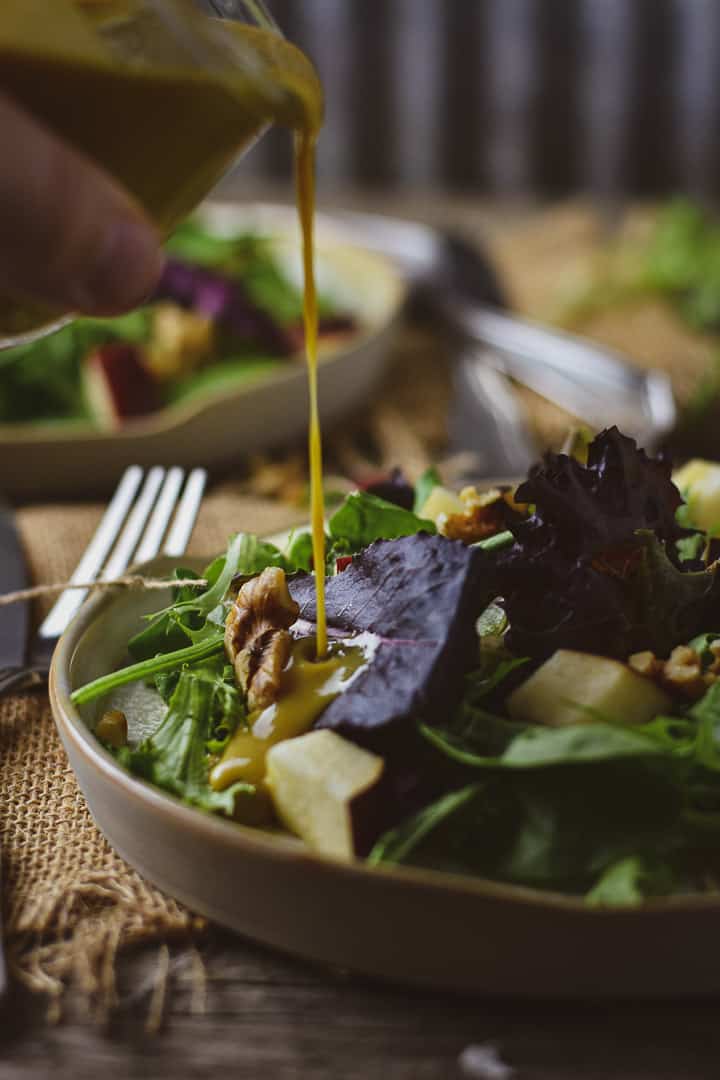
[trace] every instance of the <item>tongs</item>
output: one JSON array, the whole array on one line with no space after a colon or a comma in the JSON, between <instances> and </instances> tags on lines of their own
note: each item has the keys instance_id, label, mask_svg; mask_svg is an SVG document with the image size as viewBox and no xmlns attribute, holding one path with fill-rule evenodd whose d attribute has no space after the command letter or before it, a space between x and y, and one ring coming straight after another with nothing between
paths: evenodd
<instances>
[{"instance_id":1,"label":"tongs","mask_svg":"<svg viewBox=\"0 0 720 1080\"><path fill-rule=\"evenodd\" d=\"M664 372L640 370L622 355L583 338L515 317L507 312L505 296L488 256L461 236L413 222L356 212L335 212L330 216L352 234L356 243L394 259L412 285L414 308L441 320L461 336L463 343L456 372L457 384L465 396L474 394L486 413L489 371L514 379L597 430L615 424L649 450L655 449L675 425L677 412L670 379ZM501 391L496 378L494 389Z\"/></svg>"}]
</instances>

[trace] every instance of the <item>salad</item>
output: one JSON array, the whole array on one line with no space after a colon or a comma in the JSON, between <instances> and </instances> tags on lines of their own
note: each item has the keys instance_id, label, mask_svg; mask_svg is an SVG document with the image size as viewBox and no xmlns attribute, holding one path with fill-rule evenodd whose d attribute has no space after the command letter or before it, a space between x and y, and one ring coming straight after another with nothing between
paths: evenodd
<instances>
[{"instance_id":1,"label":"salad","mask_svg":"<svg viewBox=\"0 0 720 1080\"><path fill-rule=\"evenodd\" d=\"M173 604L149 617L127 645L132 663L73 692L98 738L127 770L197 808L257 827L285 827L318 852L338 858L365 858L371 866L406 863L581 896L594 905L634 905L651 896L717 890L720 844L720 466L695 460L676 473L612 427L590 441L577 439L570 454L547 454L516 489L449 491L432 469L412 487L397 473L379 488L350 493L327 522L327 613L331 644L325 658L314 655L315 599L309 534L299 531L281 548L249 534L235 535L195 589L191 572L180 567ZM165 710L154 730L141 740L129 740L127 718L112 695L130 683L145 683Z\"/></svg>"},{"instance_id":2,"label":"salad","mask_svg":"<svg viewBox=\"0 0 720 1080\"><path fill-rule=\"evenodd\" d=\"M84 421L102 429L113 429L200 393L216 392L242 381L261 377L282 365L299 362L303 357L302 294L279 263L268 236L245 232L221 237L192 219L180 226L165 246L169 260L155 294L146 305L125 316L109 319L78 319L50 337L0 352L0 423L31 423L41 421ZM328 297L320 297L320 340L349 335L358 330L353 315L338 309Z\"/></svg>"}]
</instances>

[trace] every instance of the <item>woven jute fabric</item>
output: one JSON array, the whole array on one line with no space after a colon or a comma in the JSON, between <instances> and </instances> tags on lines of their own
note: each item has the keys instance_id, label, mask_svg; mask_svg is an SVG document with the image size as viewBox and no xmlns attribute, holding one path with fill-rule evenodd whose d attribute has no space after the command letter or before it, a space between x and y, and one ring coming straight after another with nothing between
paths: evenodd
<instances>
[{"instance_id":1,"label":"woven jute fabric","mask_svg":"<svg viewBox=\"0 0 720 1080\"><path fill-rule=\"evenodd\" d=\"M188 938L202 931L203 921L144 881L117 856L94 825L56 733L46 694L32 693L0 701L0 851L2 855L2 896L5 939L11 970L32 989L47 993L56 1014L64 988L71 982L83 990L94 1011L102 1013L113 1004L115 955L118 949L135 943ZM65 581L98 522L102 506L51 505L20 509L17 519L34 581ZM305 511L266 500L223 492L206 498L192 541L191 552L210 555L222 549L230 532L242 527L269 534L299 521ZM38 605L37 618L45 605Z\"/></svg>"}]
</instances>

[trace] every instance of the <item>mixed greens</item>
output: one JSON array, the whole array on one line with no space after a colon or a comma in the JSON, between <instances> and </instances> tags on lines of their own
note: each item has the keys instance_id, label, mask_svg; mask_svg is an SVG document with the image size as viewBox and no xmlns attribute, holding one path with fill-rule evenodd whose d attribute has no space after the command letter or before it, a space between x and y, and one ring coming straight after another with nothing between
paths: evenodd
<instances>
[{"instance_id":1,"label":"mixed greens","mask_svg":"<svg viewBox=\"0 0 720 1080\"><path fill-rule=\"evenodd\" d=\"M95 728L117 687L132 681L149 681L168 706L165 716L149 739L108 747L126 768L194 806L251 824L270 824L277 818L322 852L366 856L371 864L408 863L584 896L590 905L633 905L651 896L715 889L720 847L720 628L720 600L714 535L696 524L720 507L720 467L698 462L676 474L683 491L674 486L669 462L651 459L614 428L592 441L584 459L548 453L516 491L447 493L431 471L413 489L397 474L376 492L353 492L328 521L327 612L330 640L343 645L372 638L372 656L307 726L313 730L275 745L269 753L267 778L217 786L214 771L240 735L261 740L259 717L276 715L251 708L251 692L228 642L228 626L271 566L288 585L294 639L312 642L316 615L309 537L301 531L283 549L241 533L206 570L203 588L179 587L171 605L151 617L127 646L133 664L74 692ZM276 631L266 602L259 654ZM271 710L283 707L283 674Z\"/></svg>"},{"instance_id":2,"label":"mixed greens","mask_svg":"<svg viewBox=\"0 0 720 1080\"><path fill-rule=\"evenodd\" d=\"M168 259L162 280L150 302L130 314L114 319L78 319L48 338L3 351L0 357L0 423L51 421L87 421L104 428L113 428L179 401L262 376L295 359L303 351L302 294L282 268L267 237L251 233L219 236L192 220L181 225L166 244ZM320 335L343 335L356 331L353 316L339 310L327 297L320 297Z\"/></svg>"}]
</instances>

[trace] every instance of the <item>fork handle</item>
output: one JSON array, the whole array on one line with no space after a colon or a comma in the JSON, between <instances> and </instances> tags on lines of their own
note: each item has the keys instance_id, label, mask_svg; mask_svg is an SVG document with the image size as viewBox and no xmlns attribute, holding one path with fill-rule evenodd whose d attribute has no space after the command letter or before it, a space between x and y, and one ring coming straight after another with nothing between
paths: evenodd
<instances>
[{"instance_id":1,"label":"fork handle","mask_svg":"<svg viewBox=\"0 0 720 1080\"><path fill-rule=\"evenodd\" d=\"M43 672L38 669L20 668L0 669L0 697L6 696L13 692L44 686L47 679L47 673Z\"/></svg>"}]
</instances>

